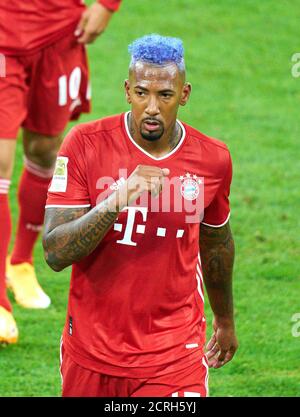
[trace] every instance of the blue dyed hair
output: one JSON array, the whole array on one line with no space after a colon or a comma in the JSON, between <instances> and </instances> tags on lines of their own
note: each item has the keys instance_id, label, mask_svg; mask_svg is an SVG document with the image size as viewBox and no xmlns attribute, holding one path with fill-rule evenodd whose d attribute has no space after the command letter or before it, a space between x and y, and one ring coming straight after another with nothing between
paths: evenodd
<instances>
[{"instance_id":1,"label":"blue dyed hair","mask_svg":"<svg viewBox=\"0 0 300 417\"><path fill-rule=\"evenodd\" d=\"M131 65L134 65L136 62L141 61L159 65L170 63L175 63L181 71L185 69L184 60L184 49L182 40L178 38L161 36L157 34L150 34L137 39L128 46L128 50L131 55Z\"/></svg>"}]
</instances>

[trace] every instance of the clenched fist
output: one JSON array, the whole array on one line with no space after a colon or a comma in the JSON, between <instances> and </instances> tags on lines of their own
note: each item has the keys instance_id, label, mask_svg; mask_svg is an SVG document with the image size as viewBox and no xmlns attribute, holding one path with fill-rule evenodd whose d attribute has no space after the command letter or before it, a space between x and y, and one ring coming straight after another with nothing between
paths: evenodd
<instances>
[{"instance_id":1,"label":"clenched fist","mask_svg":"<svg viewBox=\"0 0 300 417\"><path fill-rule=\"evenodd\" d=\"M129 177L126 182L122 185L118 191L119 206L124 207L133 203L146 191L150 192L151 196L157 197L162 190L164 178L170 174L169 169L152 166L138 165Z\"/></svg>"}]
</instances>

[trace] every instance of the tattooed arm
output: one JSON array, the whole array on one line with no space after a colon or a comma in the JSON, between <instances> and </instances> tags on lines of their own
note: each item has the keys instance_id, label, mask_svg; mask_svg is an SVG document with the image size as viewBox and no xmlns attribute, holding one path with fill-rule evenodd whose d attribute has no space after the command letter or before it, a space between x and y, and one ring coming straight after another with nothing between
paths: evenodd
<instances>
[{"instance_id":1,"label":"tattooed arm","mask_svg":"<svg viewBox=\"0 0 300 417\"><path fill-rule=\"evenodd\" d=\"M112 199L108 199L91 210L87 208L47 208L45 215L45 224L43 240L46 261L51 268L57 272L89 255L98 245L114 222L119 212Z\"/></svg>"},{"instance_id":2,"label":"tattooed arm","mask_svg":"<svg viewBox=\"0 0 300 417\"><path fill-rule=\"evenodd\" d=\"M90 211L86 208L47 208L45 216L45 224L43 240L43 245L45 253L45 258L48 264L53 270L57 272L89 255L99 244L113 224L119 213L123 208L132 203L146 190L156 196L162 189L163 177L169 175L169 170L151 166L144 166L139 164L124 184L119 190L113 193L105 200Z\"/></svg>"},{"instance_id":3,"label":"tattooed arm","mask_svg":"<svg viewBox=\"0 0 300 417\"><path fill-rule=\"evenodd\" d=\"M204 281L211 307L214 314L214 319L213 326L214 332L212 337L207 346L208 351L207 356L211 367L218 368L231 360L238 346L237 340L235 334L232 287L232 277L234 258L234 243L230 228L229 222L219 228L214 228L201 224L200 231L200 251L202 268Z\"/></svg>"}]
</instances>

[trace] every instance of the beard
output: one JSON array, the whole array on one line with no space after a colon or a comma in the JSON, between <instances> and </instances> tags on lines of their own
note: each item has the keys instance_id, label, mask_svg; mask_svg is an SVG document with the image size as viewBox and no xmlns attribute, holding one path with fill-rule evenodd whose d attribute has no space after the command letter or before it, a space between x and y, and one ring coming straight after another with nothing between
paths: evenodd
<instances>
[{"instance_id":1,"label":"beard","mask_svg":"<svg viewBox=\"0 0 300 417\"><path fill-rule=\"evenodd\" d=\"M161 127L156 131L152 131L142 130L144 129L140 128L140 133L143 138L144 139L150 142L153 142L158 140L163 136L164 132L164 128L163 126L159 126Z\"/></svg>"}]
</instances>

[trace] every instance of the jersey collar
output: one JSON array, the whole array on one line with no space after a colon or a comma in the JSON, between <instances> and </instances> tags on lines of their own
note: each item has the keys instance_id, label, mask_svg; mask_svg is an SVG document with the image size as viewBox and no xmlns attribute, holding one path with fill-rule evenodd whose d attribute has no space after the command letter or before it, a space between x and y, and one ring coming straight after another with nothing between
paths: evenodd
<instances>
[{"instance_id":1,"label":"jersey collar","mask_svg":"<svg viewBox=\"0 0 300 417\"><path fill-rule=\"evenodd\" d=\"M128 114L131 112L129 111L124 114L124 123L126 132L129 139L133 144L133 145L150 158L157 161L163 160L168 158L174 154L183 144L186 136L186 132L185 128L181 122L177 119L176 122L178 123L182 130L182 136L180 140L174 149L167 154L162 157L157 158L152 155L146 151L135 142L130 133L128 123Z\"/></svg>"}]
</instances>

